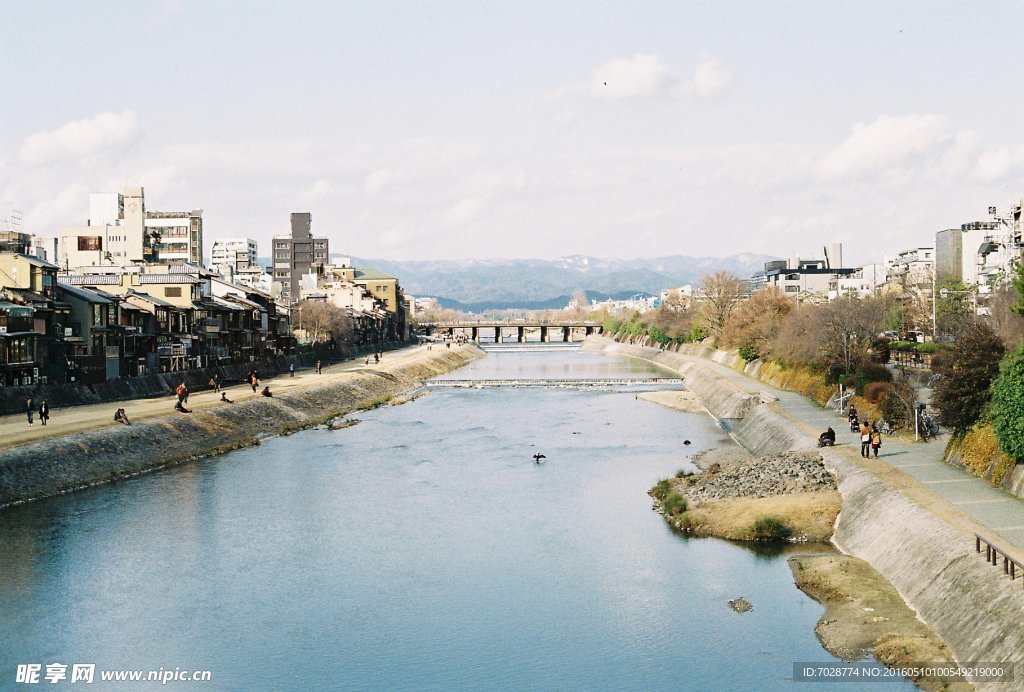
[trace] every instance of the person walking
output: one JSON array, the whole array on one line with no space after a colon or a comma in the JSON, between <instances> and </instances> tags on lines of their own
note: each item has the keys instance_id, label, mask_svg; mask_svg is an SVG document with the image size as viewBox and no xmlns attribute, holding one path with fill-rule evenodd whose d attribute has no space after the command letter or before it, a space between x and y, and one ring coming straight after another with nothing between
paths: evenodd
<instances>
[{"instance_id":1,"label":"person walking","mask_svg":"<svg viewBox=\"0 0 1024 692\"><path fill-rule=\"evenodd\" d=\"M33 400L30 396L26 401L26 409L28 424L28 426L33 426L33 418L35 410Z\"/></svg>"},{"instance_id":2,"label":"person walking","mask_svg":"<svg viewBox=\"0 0 1024 692\"><path fill-rule=\"evenodd\" d=\"M871 430L866 419L862 424L860 429L861 451L861 456L869 459L870 455Z\"/></svg>"},{"instance_id":3,"label":"person walking","mask_svg":"<svg viewBox=\"0 0 1024 692\"><path fill-rule=\"evenodd\" d=\"M321 360L317 360L316 362L315 371L316 369L316 374L322 374L322 367Z\"/></svg>"},{"instance_id":4,"label":"person walking","mask_svg":"<svg viewBox=\"0 0 1024 692\"><path fill-rule=\"evenodd\" d=\"M40 405L38 410L39 416L40 421L42 426L46 426L49 416L49 408L47 403L44 399Z\"/></svg>"},{"instance_id":5,"label":"person walking","mask_svg":"<svg viewBox=\"0 0 1024 692\"><path fill-rule=\"evenodd\" d=\"M870 437L870 443L874 458L878 458L879 454L879 449L881 445L881 433L876 425L872 430Z\"/></svg>"},{"instance_id":6,"label":"person walking","mask_svg":"<svg viewBox=\"0 0 1024 692\"><path fill-rule=\"evenodd\" d=\"M289 366L289 375L292 379L293 378L295 373L295 366L293 362Z\"/></svg>"}]
</instances>

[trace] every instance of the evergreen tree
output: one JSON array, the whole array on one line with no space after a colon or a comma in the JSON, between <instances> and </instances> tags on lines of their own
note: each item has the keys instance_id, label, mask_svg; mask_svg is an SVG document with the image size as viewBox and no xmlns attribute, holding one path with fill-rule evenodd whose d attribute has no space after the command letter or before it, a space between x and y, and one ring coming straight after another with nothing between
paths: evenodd
<instances>
[{"instance_id":1,"label":"evergreen tree","mask_svg":"<svg viewBox=\"0 0 1024 692\"><path fill-rule=\"evenodd\" d=\"M936 357L932 364L933 370L941 376L935 387L933 400L939 412L939 421L959 434L965 432L980 419L990 399L990 385L999 374L999 363L1005 352L1004 344L987 324L975 321L961 331L953 348Z\"/></svg>"}]
</instances>

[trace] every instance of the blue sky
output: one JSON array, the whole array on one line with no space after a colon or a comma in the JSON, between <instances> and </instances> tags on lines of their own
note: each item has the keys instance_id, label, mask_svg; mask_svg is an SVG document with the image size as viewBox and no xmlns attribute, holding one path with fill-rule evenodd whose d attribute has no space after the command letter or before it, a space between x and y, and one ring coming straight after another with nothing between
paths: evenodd
<instances>
[{"instance_id":1,"label":"blue sky","mask_svg":"<svg viewBox=\"0 0 1024 692\"><path fill-rule=\"evenodd\" d=\"M290 211L310 211L316 232L329 235L334 252L393 259L612 256L767 254L818 256L824 243L843 242L846 258L860 263L933 241L935 231L986 217L986 208L1024 197L1020 31L1024 18L1022 2L905 2L199 2L168 0L162 2L0 3L0 217L20 209L27 229L45 236L86 219L89 193L143 184L150 209L203 208L207 240L245 234L258 240L265 255L271 235L287 231Z\"/></svg>"}]
</instances>

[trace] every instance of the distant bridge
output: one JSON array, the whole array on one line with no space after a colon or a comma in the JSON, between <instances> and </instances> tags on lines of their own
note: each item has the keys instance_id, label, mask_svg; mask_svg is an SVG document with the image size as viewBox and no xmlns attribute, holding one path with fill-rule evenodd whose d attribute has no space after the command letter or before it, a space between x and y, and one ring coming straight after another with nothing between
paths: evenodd
<instances>
[{"instance_id":1,"label":"distant bridge","mask_svg":"<svg viewBox=\"0 0 1024 692\"><path fill-rule=\"evenodd\" d=\"M420 323L420 327L428 336L439 332L454 337L457 333L467 335L472 341L479 342L482 334L492 331L495 343L504 343L507 333L508 339L521 343L527 343L527 334L538 332L540 342L552 342L552 333L557 335L561 329L561 341L569 342L603 332L602 324L596 321L580 320L561 320L549 321L519 319L515 320L444 321Z\"/></svg>"}]
</instances>

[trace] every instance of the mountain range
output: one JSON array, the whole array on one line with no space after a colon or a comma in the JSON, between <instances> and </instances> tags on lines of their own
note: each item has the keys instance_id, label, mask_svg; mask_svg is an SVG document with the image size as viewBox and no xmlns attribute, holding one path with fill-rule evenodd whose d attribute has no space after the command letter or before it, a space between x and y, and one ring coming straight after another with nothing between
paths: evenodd
<instances>
[{"instance_id":1,"label":"mountain range","mask_svg":"<svg viewBox=\"0 0 1024 692\"><path fill-rule=\"evenodd\" d=\"M765 262L776 258L760 254L744 253L722 258L675 256L623 260L576 255L549 260L532 259L484 260L425 260L399 261L350 257L353 267L372 268L397 277L405 291L417 297L434 297L445 307L474 312L498 309L550 309L564 307L576 291L585 290L589 299L622 299L639 294L657 294L666 288L699 283L701 276L723 270L745 278L762 269Z\"/></svg>"}]
</instances>

